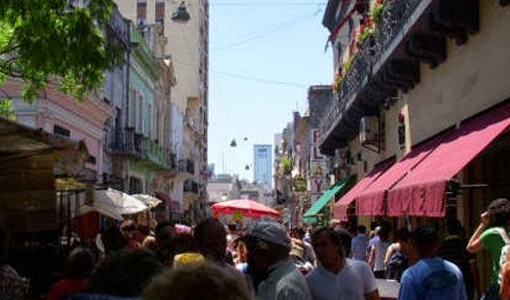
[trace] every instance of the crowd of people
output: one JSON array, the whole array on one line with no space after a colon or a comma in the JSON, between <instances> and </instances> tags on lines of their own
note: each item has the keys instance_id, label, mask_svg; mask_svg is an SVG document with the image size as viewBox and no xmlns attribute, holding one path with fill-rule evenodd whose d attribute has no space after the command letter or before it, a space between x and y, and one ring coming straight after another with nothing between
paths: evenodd
<instances>
[{"instance_id":1,"label":"crowd of people","mask_svg":"<svg viewBox=\"0 0 510 300\"><path fill-rule=\"evenodd\" d=\"M481 296L483 300L510 299L510 258L508 230L510 223L510 201L501 198L493 201L482 215L480 225L468 241L459 220L447 220L447 235L441 239L434 227L420 227L411 231L406 228L397 229L390 243L390 229L387 223L377 224L369 233L364 225L358 225L356 234L352 234L341 226L315 228L311 230L296 228L290 230L277 222L261 221L241 230L234 225L226 226L214 218L205 219L188 231L179 231L171 222L160 222L153 231L141 229L130 219L103 232L96 240L97 249L93 250L78 246L69 253L64 272L41 299L48 300L114 300L129 299L160 300L169 299L296 300L381 299L378 283L382 280L400 281L398 299L449 299L456 300L477 299L470 261L474 258L473 253L486 250L491 256L492 262L489 288ZM4 233L0 230L0 299L31 299L30 282L20 276L5 260Z\"/></svg>"}]
</instances>

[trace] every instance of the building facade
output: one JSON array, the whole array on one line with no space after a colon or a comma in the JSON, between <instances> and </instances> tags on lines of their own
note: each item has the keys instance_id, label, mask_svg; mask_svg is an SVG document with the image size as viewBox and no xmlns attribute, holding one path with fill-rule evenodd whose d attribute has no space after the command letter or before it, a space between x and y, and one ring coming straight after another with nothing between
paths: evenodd
<instances>
[{"instance_id":1,"label":"building facade","mask_svg":"<svg viewBox=\"0 0 510 300\"><path fill-rule=\"evenodd\" d=\"M508 197L507 174L501 170L508 165L507 152L510 87L505 82L505 75L509 61L510 37L506 32L510 24L510 9L496 1L465 0L461 1L372 1L368 3L329 1L322 24L329 29L335 57L335 79L333 83L334 94L328 109L321 121L320 150L334 160L334 173L339 174L355 175L358 183L335 204L335 215L341 217L343 207L352 207L353 215L348 216L349 223L387 220L392 223L394 228L409 225L431 224L441 228L446 220L456 218L462 222L468 232L474 231L488 202L497 197ZM481 279L486 278L488 267L483 263L478 263ZM487 281L481 280L482 290Z\"/></svg>"},{"instance_id":2,"label":"building facade","mask_svg":"<svg viewBox=\"0 0 510 300\"><path fill-rule=\"evenodd\" d=\"M265 185L269 188L272 184L272 172L273 164L272 145L254 145L253 149L254 151L253 165L254 173L254 182L261 185Z\"/></svg>"},{"instance_id":3,"label":"building facade","mask_svg":"<svg viewBox=\"0 0 510 300\"><path fill-rule=\"evenodd\" d=\"M174 66L177 85L173 87L171 96L172 114L176 119L182 119L184 124L171 127L172 136L176 139L173 144L181 143L182 147L176 154L177 161L182 160L187 171L193 171L192 181L198 186L197 192L184 199L184 183L189 178L178 178L172 183L175 197L186 206L195 211L194 215L201 215L205 210L205 191L207 168L208 87L208 35L209 9L207 0L197 0L184 2L161 0L138 0L122 1L117 1L119 8L126 17L140 26L144 26L148 24L160 24L168 42L165 46L165 58L171 60Z\"/></svg>"}]
</instances>

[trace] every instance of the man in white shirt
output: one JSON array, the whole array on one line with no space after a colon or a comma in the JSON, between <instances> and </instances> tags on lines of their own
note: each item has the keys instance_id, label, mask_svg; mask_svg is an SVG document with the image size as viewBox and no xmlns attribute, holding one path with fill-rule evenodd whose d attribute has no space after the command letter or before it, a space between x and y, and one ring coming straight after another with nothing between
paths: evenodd
<instances>
[{"instance_id":1,"label":"man in white shirt","mask_svg":"<svg viewBox=\"0 0 510 300\"><path fill-rule=\"evenodd\" d=\"M346 233L342 231L336 231L330 228L323 227L317 230L312 237L312 243L317 258L321 265L310 273L306 278L314 300L337 300L341 299L358 300L380 300L380 298L373 273L366 262L347 258L345 246L350 243L350 236Z\"/></svg>"}]
</instances>

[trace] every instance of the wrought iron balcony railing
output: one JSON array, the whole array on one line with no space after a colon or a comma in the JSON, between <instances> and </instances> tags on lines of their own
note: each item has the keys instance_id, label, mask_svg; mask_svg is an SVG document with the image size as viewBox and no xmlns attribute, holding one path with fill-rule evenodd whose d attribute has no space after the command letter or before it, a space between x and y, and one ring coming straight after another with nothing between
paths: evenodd
<instances>
[{"instance_id":1,"label":"wrought iron balcony railing","mask_svg":"<svg viewBox=\"0 0 510 300\"><path fill-rule=\"evenodd\" d=\"M374 33L361 44L350 69L346 73L323 118L320 127L323 134L321 143L327 138L327 134L336 126L337 121L341 118L344 111L348 109L365 87L372 77L376 75L379 70L426 8L428 7L432 0L398 0L387 4L385 9ZM420 5L421 9L417 10Z\"/></svg>"},{"instance_id":2,"label":"wrought iron balcony railing","mask_svg":"<svg viewBox=\"0 0 510 300\"><path fill-rule=\"evenodd\" d=\"M131 155L137 157L141 157L143 149L143 136L135 132L134 128L125 128L123 129L110 130L108 135L107 142L107 146L108 150L114 154L123 155Z\"/></svg>"}]
</instances>

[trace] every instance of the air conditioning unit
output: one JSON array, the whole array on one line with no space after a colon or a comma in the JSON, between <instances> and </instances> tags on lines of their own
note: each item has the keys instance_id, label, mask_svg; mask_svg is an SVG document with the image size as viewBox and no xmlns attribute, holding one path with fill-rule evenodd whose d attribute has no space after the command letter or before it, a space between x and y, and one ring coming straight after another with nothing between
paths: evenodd
<instances>
[{"instance_id":1,"label":"air conditioning unit","mask_svg":"<svg viewBox=\"0 0 510 300\"><path fill-rule=\"evenodd\" d=\"M378 152L380 151L380 126L379 119L376 115L375 117L362 117L360 120L359 136L361 145L373 151Z\"/></svg>"}]
</instances>

